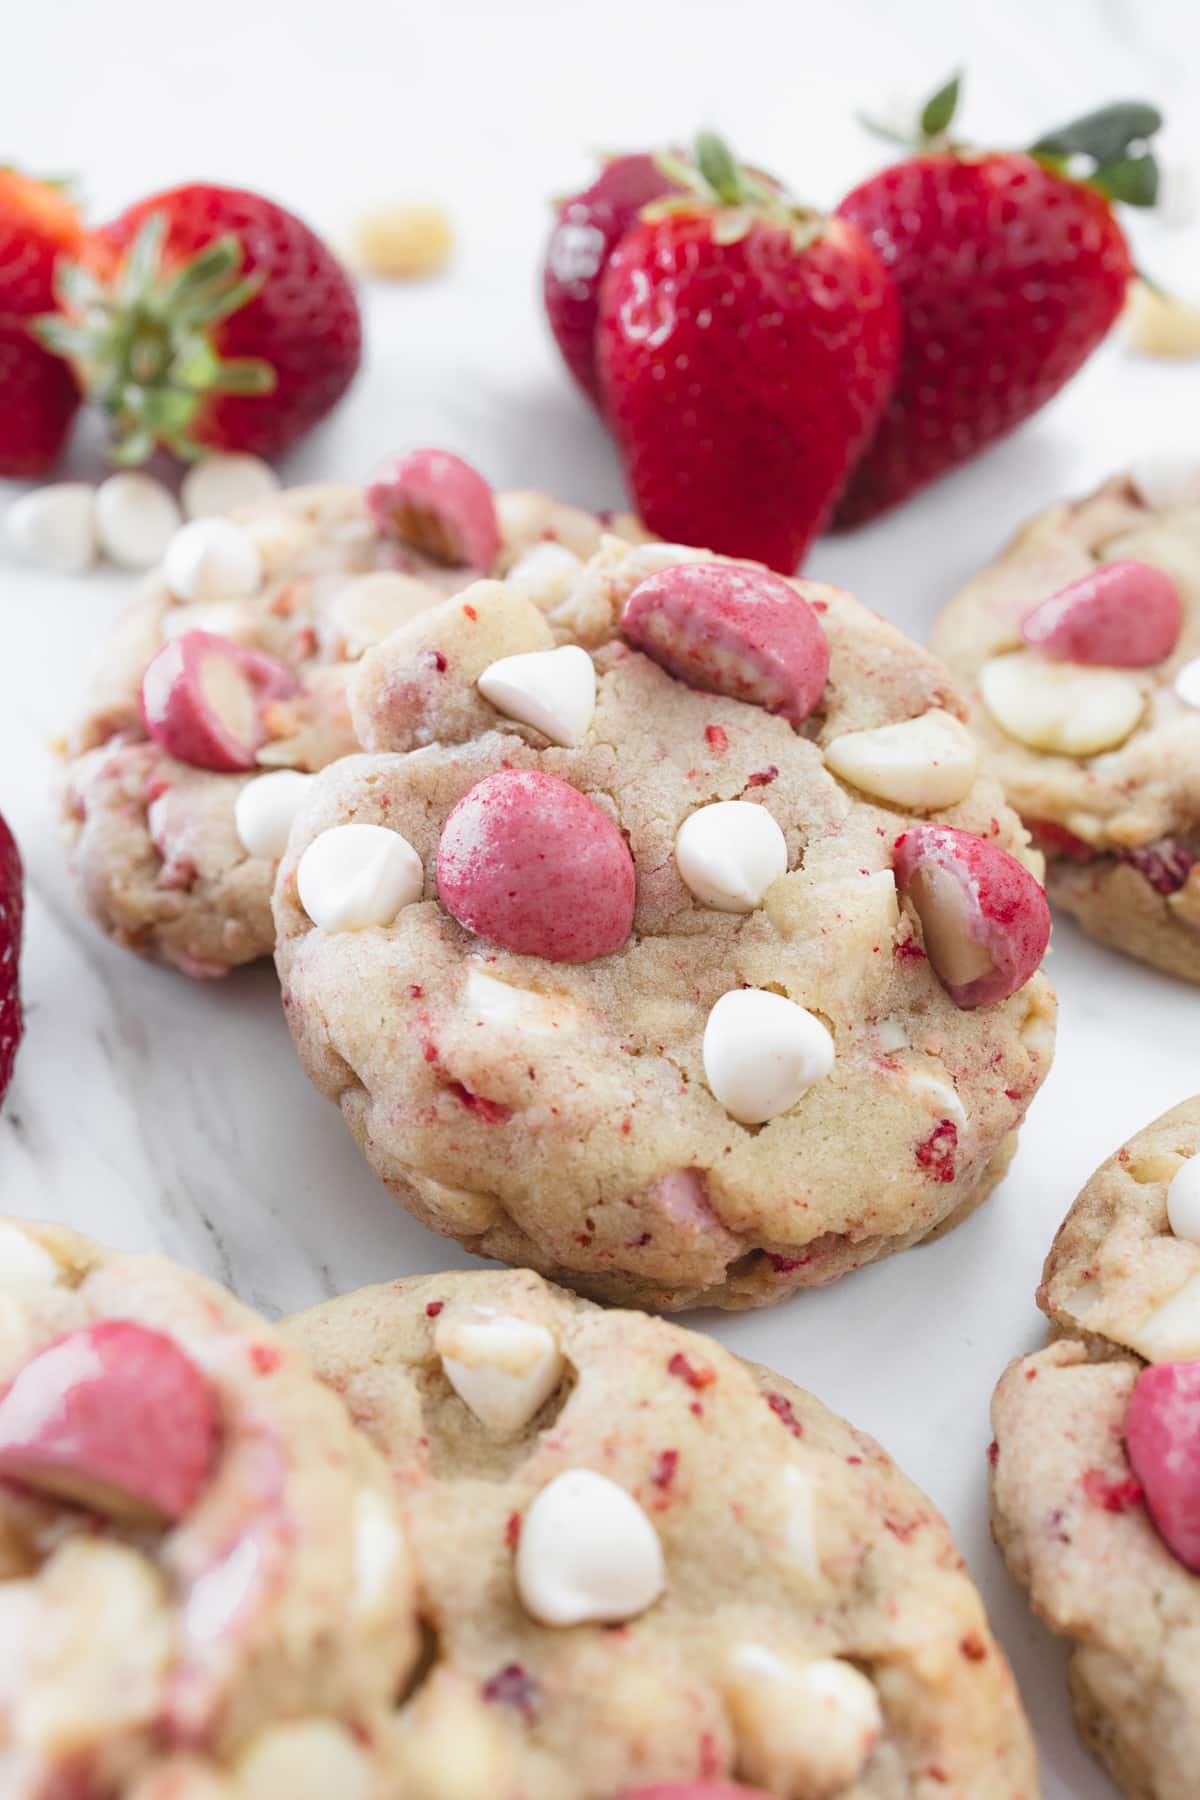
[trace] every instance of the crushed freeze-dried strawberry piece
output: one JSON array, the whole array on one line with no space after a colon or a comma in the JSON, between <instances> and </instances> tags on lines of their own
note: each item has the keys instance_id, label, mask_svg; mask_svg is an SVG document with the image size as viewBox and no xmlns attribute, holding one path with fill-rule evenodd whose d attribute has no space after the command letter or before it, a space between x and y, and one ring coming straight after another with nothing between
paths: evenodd
<instances>
[{"instance_id":1,"label":"crushed freeze-dried strawberry piece","mask_svg":"<svg viewBox=\"0 0 1200 1800\"><path fill-rule=\"evenodd\" d=\"M803 1436L803 1426L797 1417L792 1403L786 1396L776 1391L768 1391L765 1395L766 1402L772 1411L785 1427L798 1439Z\"/></svg>"},{"instance_id":2,"label":"crushed freeze-dried strawberry piece","mask_svg":"<svg viewBox=\"0 0 1200 1800\"><path fill-rule=\"evenodd\" d=\"M691 1388L699 1390L714 1384L717 1378L715 1370L708 1366L694 1364L681 1352L675 1352L669 1360L667 1366L669 1374L687 1383Z\"/></svg>"},{"instance_id":3,"label":"crushed freeze-dried strawberry piece","mask_svg":"<svg viewBox=\"0 0 1200 1800\"><path fill-rule=\"evenodd\" d=\"M1090 1502L1108 1512L1120 1514L1141 1503L1143 1493L1141 1485L1133 1475L1116 1480L1109 1479L1100 1469L1089 1469L1084 1473L1081 1483L1084 1493Z\"/></svg>"},{"instance_id":4,"label":"crushed freeze-dried strawberry piece","mask_svg":"<svg viewBox=\"0 0 1200 1800\"><path fill-rule=\"evenodd\" d=\"M928 1172L932 1180L943 1183L955 1180L955 1159L958 1137L957 1127L950 1119L942 1119L926 1139L916 1147L915 1156L917 1164Z\"/></svg>"}]
</instances>

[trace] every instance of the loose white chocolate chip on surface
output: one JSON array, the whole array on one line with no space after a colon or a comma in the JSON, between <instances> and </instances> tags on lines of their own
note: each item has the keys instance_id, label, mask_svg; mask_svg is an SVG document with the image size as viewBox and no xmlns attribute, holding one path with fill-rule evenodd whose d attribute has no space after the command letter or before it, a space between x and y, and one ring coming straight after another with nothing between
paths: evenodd
<instances>
[{"instance_id":1,"label":"loose white chocolate chip on surface","mask_svg":"<svg viewBox=\"0 0 1200 1800\"><path fill-rule=\"evenodd\" d=\"M180 509L169 489L152 477L138 472L124 472L111 476L100 484L95 496L95 521L100 548L109 559L119 566L134 570L147 569L158 563L181 523Z\"/></svg>"},{"instance_id":2,"label":"loose white chocolate chip on surface","mask_svg":"<svg viewBox=\"0 0 1200 1800\"><path fill-rule=\"evenodd\" d=\"M3 520L8 540L27 562L60 574L79 574L91 567L96 558L95 490L87 483L55 483L22 495L8 507Z\"/></svg>"},{"instance_id":3,"label":"loose white chocolate chip on surface","mask_svg":"<svg viewBox=\"0 0 1200 1800\"><path fill-rule=\"evenodd\" d=\"M1129 470L1130 478L1145 504L1163 510L1200 502L1200 457L1189 451L1163 450L1144 454L1134 459Z\"/></svg>"},{"instance_id":4,"label":"loose white chocolate chip on surface","mask_svg":"<svg viewBox=\"0 0 1200 1800\"><path fill-rule=\"evenodd\" d=\"M586 1622L621 1623L641 1614L657 1600L667 1584L662 1549L652 1522L628 1491L594 1470L580 1469L561 1473L541 1489L523 1516L514 1575L521 1604L534 1619L549 1626L568 1626Z\"/></svg>"},{"instance_id":5,"label":"loose white chocolate chip on surface","mask_svg":"<svg viewBox=\"0 0 1200 1800\"><path fill-rule=\"evenodd\" d=\"M286 847L291 826L314 778L310 775L297 770L278 770L252 778L239 792L235 804L235 825L240 842L249 855L272 859L281 857Z\"/></svg>"},{"instance_id":6,"label":"loose white chocolate chip on surface","mask_svg":"<svg viewBox=\"0 0 1200 1800\"><path fill-rule=\"evenodd\" d=\"M327 1720L309 1720L270 1727L259 1734L240 1755L233 1776L238 1800L333 1800L370 1800L376 1785L369 1760L344 1728Z\"/></svg>"},{"instance_id":7,"label":"loose white chocolate chip on surface","mask_svg":"<svg viewBox=\"0 0 1200 1800\"><path fill-rule=\"evenodd\" d=\"M545 1326L484 1307L454 1308L437 1319L433 1343L447 1377L458 1396L488 1431L503 1438L517 1433L533 1417L560 1382L564 1361L555 1339Z\"/></svg>"},{"instance_id":8,"label":"loose white chocolate chip on surface","mask_svg":"<svg viewBox=\"0 0 1200 1800\"><path fill-rule=\"evenodd\" d=\"M521 653L499 659L483 671L476 682L481 695L506 716L540 731L554 743L567 748L577 747L585 737L594 715L596 692L595 669L589 654L578 645L565 645L555 649Z\"/></svg>"},{"instance_id":9,"label":"loose white chocolate chip on surface","mask_svg":"<svg viewBox=\"0 0 1200 1800\"><path fill-rule=\"evenodd\" d=\"M377 571L353 578L338 590L330 602L328 616L334 634L341 640L340 649L346 659L354 660L403 625L438 602L441 596L436 589L414 577L391 571Z\"/></svg>"},{"instance_id":10,"label":"loose white chocolate chip on surface","mask_svg":"<svg viewBox=\"0 0 1200 1800\"><path fill-rule=\"evenodd\" d=\"M990 659L980 672L980 690L987 709L999 726L1010 736L1032 748L1073 756L1089 756L1120 746L1136 728L1145 707L1140 682L1122 671L1051 661L1032 651L1022 651Z\"/></svg>"},{"instance_id":11,"label":"loose white chocolate chip on surface","mask_svg":"<svg viewBox=\"0 0 1200 1800\"><path fill-rule=\"evenodd\" d=\"M1175 677L1174 684L1174 691L1178 699L1192 708L1200 709L1200 657L1191 660L1180 668Z\"/></svg>"},{"instance_id":12,"label":"loose white chocolate chip on surface","mask_svg":"<svg viewBox=\"0 0 1200 1800\"><path fill-rule=\"evenodd\" d=\"M403 907L420 899L423 889L423 868L417 853L402 835L375 824L353 823L327 829L307 846L297 866L297 887L302 906L315 926L341 932L389 925Z\"/></svg>"},{"instance_id":13,"label":"loose white chocolate chip on surface","mask_svg":"<svg viewBox=\"0 0 1200 1800\"><path fill-rule=\"evenodd\" d=\"M833 740L825 750L825 764L836 776L872 796L915 812L931 811L954 805L965 798L973 785L978 767L978 750L970 731L952 714L936 708L917 718L873 729L845 734Z\"/></svg>"},{"instance_id":14,"label":"loose white chocolate chip on surface","mask_svg":"<svg viewBox=\"0 0 1200 1800\"><path fill-rule=\"evenodd\" d=\"M1191 1157L1181 1164L1170 1181L1167 1192L1167 1214L1171 1232L1176 1238L1200 1244L1200 1154Z\"/></svg>"},{"instance_id":15,"label":"loose white chocolate chip on surface","mask_svg":"<svg viewBox=\"0 0 1200 1800\"><path fill-rule=\"evenodd\" d=\"M788 854L784 833L763 805L740 801L720 801L700 808L683 821L675 839L675 857L680 876L699 901L717 910L742 913L751 911L760 904L770 884L787 871Z\"/></svg>"},{"instance_id":16,"label":"loose white chocolate chip on surface","mask_svg":"<svg viewBox=\"0 0 1200 1800\"><path fill-rule=\"evenodd\" d=\"M356 266L365 274L383 279L417 279L433 275L447 263L453 248L453 233L449 219L442 208L433 203L383 203L364 212L353 228L352 255Z\"/></svg>"},{"instance_id":17,"label":"loose white chocolate chip on surface","mask_svg":"<svg viewBox=\"0 0 1200 1800\"><path fill-rule=\"evenodd\" d=\"M58 1262L37 1240L15 1225L0 1222L0 1285L28 1283L56 1283L61 1273Z\"/></svg>"},{"instance_id":18,"label":"loose white chocolate chip on surface","mask_svg":"<svg viewBox=\"0 0 1200 1800\"><path fill-rule=\"evenodd\" d=\"M881 1732L882 1712L872 1683L849 1663L831 1657L805 1662L753 1642L740 1646L732 1655L724 1685L737 1740L739 1773L781 1795L798 1796L803 1800L832 1800L856 1782Z\"/></svg>"},{"instance_id":19,"label":"loose white chocolate chip on surface","mask_svg":"<svg viewBox=\"0 0 1200 1800\"><path fill-rule=\"evenodd\" d=\"M721 996L708 1014L702 1048L705 1077L716 1100L735 1119L744 1124L762 1123L789 1109L809 1087L831 1072L835 1055L833 1039L821 1021L803 1007L770 991L738 988Z\"/></svg>"},{"instance_id":20,"label":"loose white chocolate chip on surface","mask_svg":"<svg viewBox=\"0 0 1200 1800\"><path fill-rule=\"evenodd\" d=\"M257 456L239 453L206 458L189 469L181 484L181 498L184 511L190 520L226 515L237 508L267 499L281 488L280 480L271 466Z\"/></svg>"},{"instance_id":21,"label":"loose white chocolate chip on surface","mask_svg":"<svg viewBox=\"0 0 1200 1800\"><path fill-rule=\"evenodd\" d=\"M239 525L224 518L193 519L173 535L164 556L164 576L170 592L181 600L203 602L246 599L256 593L262 581L263 569L259 551L252 537Z\"/></svg>"},{"instance_id":22,"label":"loose white chocolate chip on surface","mask_svg":"<svg viewBox=\"0 0 1200 1800\"><path fill-rule=\"evenodd\" d=\"M1200 358L1200 305L1178 296L1157 291L1141 280L1134 282L1123 318L1126 339L1133 349L1147 355L1168 358Z\"/></svg>"}]
</instances>

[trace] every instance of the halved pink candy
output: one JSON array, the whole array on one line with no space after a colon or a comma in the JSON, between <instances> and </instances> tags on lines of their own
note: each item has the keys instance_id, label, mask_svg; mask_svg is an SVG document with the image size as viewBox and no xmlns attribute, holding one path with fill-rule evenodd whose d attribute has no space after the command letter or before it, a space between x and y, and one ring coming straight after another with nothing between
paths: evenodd
<instances>
[{"instance_id":1,"label":"halved pink candy","mask_svg":"<svg viewBox=\"0 0 1200 1800\"><path fill-rule=\"evenodd\" d=\"M563 779L547 773L509 769L487 776L470 789L452 810L442 830L437 859L438 892L448 912L467 929L509 950L554 961L584 962L615 952L627 939L633 923L636 880L631 854L618 828L598 806Z\"/></svg>"},{"instance_id":2,"label":"halved pink candy","mask_svg":"<svg viewBox=\"0 0 1200 1800\"><path fill-rule=\"evenodd\" d=\"M385 462L365 489L368 510L379 531L448 564L490 570L500 552L501 536L492 489L480 474L460 457L445 451L421 449Z\"/></svg>"},{"instance_id":3,"label":"halved pink candy","mask_svg":"<svg viewBox=\"0 0 1200 1800\"><path fill-rule=\"evenodd\" d=\"M617 1800L775 1800L763 1790L727 1783L689 1782L658 1784L624 1792Z\"/></svg>"},{"instance_id":4,"label":"halved pink candy","mask_svg":"<svg viewBox=\"0 0 1200 1800\"><path fill-rule=\"evenodd\" d=\"M899 891L910 899L921 921L926 954L941 983L959 1008L969 1009L1003 1000L1020 988L1037 970L1049 941L1051 919L1044 891L1032 874L1008 852L968 832L943 826L921 825L908 830L897 839L894 850L894 870Z\"/></svg>"},{"instance_id":5,"label":"halved pink candy","mask_svg":"<svg viewBox=\"0 0 1200 1800\"><path fill-rule=\"evenodd\" d=\"M755 704L798 725L812 713L824 691L830 662L829 644L812 608L788 581L766 571L731 565L699 562L674 565L647 578L628 596L620 624L627 640L688 686Z\"/></svg>"},{"instance_id":6,"label":"halved pink candy","mask_svg":"<svg viewBox=\"0 0 1200 1800\"><path fill-rule=\"evenodd\" d=\"M1164 571L1143 561L1125 560L1105 564L1039 603L1023 618L1022 634L1026 643L1051 657L1088 665L1134 668L1149 667L1162 662L1175 648L1181 629L1181 606L1176 586Z\"/></svg>"},{"instance_id":7,"label":"halved pink candy","mask_svg":"<svg viewBox=\"0 0 1200 1800\"><path fill-rule=\"evenodd\" d=\"M153 658L143 674L140 698L142 721L149 736L174 758L194 766L220 772L243 771L255 767L256 752L267 737L262 712L269 701L293 693L297 682L285 664L262 652L245 648L218 634L193 629L168 642Z\"/></svg>"},{"instance_id":8,"label":"halved pink candy","mask_svg":"<svg viewBox=\"0 0 1200 1800\"><path fill-rule=\"evenodd\" d=\"M212 1471L219 1434L219 1403L209 1380L169 1336L131 1320L112 1320L77 1329L53 1341L20 1370L0 1399L0 1479L12 1480L41 1493L67 1499L117 1519L157 1523L179 1520L187 1513Z\"/></svg>"},{"instance_id":9,"label":"halved pink candy","mask_svg":"<svg viewBox=\"0 0 1200 1800\"><path fill-rule=\"evenodd\" d=\"M1126 1441L1130 1464L1142 1488L1151 1517L1169 1549L1188 1569L1200 1573L1200 1360L1158 1364L1142 1370L1135 1384L1126 1417Z\"/></svg>"}]
</instances>

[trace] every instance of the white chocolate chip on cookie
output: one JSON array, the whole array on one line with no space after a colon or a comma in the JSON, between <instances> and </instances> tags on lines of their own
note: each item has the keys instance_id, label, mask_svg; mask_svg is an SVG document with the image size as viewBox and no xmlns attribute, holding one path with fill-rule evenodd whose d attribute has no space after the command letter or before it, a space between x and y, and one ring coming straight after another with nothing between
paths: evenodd
<instances>
[{"instance_id":1,"label":"white chocolate chip on cookie","mask_svg":"<svg viewBox=\"0 0 1200 1800\"><path fill-rule=\"evenodd\" d=\"M550 996L497 980L475 967L469 967L465 991L466 1005L486 1024L498 1027L512 1027L523 1031L554 1032L577 1023L577 1012L572 1002L564 996Z\"/></svg>"},{"instance_id":2,"label":"white chocolate chip on cookie","mask_svg":"<svg viewBox=\"0 0 1200 1800\"><path fill-rule=\"evenodd\" d=\"M554 649L526 652L505 657L490 664L476 680L480 694L504 715L543 733L552 743L569 748L577 747L587 734L595 710L596 678L591 656L578 645L564 645Z\"/></svg>"},{"instance_id":3,"label":"white chocolate chip on cookie","mask_svg":"<svg viewBox=\"0 0 1200 1800\"><path fill-rule=\"evenodd\" d=\"M1200 1244L1200 1155L1194 1155L1182 1163L1173 1175L1167 1190L1167 1214L1171 1232L1176 1238Z\"/></svg>"},{"instance_id":4,"label":"white chocolate chip on cookie","mask_svg":"<svg viewBox=\"0 0 1200 1800\"><path fill-rule=\"evenodd\" d=\"M329 633L336 641L337 652L349 660L354 660L440 600L442 596L437 589L415 577L387 570L356 576L339 588L330 603L328 617Z\"/></svg>"},{"instance_id":5,"label":"white chocolate chip on cookie","mask_svg":"<svg viewBox=\"0 0 1200 1800\"><path fill-rule=\"evenodd\" d=\"M297 887L301 903L314 925L331 931L349 931L389 925L403 907L420 899L424 880L422 864L415 850L401 834L374 824L352 823L325 830L306 847L297 866Z\"/></svg>"},{"instance_id":6,"label":"white chocolate chip on cookie","mask_svg":"<svg viewBox=\"0 0 1200 1800\"><path fill-rule=\"evenodd\" d=\"M286 847L291 826L314 779L312 775L289 769L280 769L253 778L239 791L235 805L235 827L243 847L250 856L280 858Z\"/></svg>"},{"instance_id":7,"label":"white chocolate chip on cookie","mask_svg":"<svg viewBox=\"0 0 1200 1800\"><path fill-rule=\"evenodd\" d=\"M193 465L184 476L181 486L181 502L188 518L193 519L227 515L238 508L266 500L281 487L279 478L268 463L255 455L240 453L210 456Z\"/></svg>"},{"instance_id":8,"label":"white chocolate chip on cookie","mask_svg":"<svg viewBox=\"0 0 1200 1800\"><path fill-rule=\"evenodd\" d=\"M546 1626L567 1626L590 1622L619 1623L636 1617L652 1605L664 1591L666 1579L662 1549L655 1528L639 1504L623 1487L590 1469L564 1471L543 1487L524 1514L514 1568L518 1594L527 1613Z\"/></svg>"},{"instance_id":9,"label":"white chocolate chip on cookie","mask_svg":"<svg viewBox=\"0 0 1200 1800\"><path fill-rule=\"evenodd\" d=\"M719 801L700 808L685 819L676 834L675 857L682 880L701 903L724 912L749 912L759 905L771 884L787 870L788 854L784 834L773 816L762 805L741 801Z\"/></svg>"},{"instance_id":10,"label":"white chocolate chip on cookie","mask_svg":"<svg viewBox=\"0 0 1200 1800\"><path fill-rule=\"evenodd\" d=\"M709 1013L702 1042L705 1077L715 1098L733 1118L744 1124L762 1123L786 1111L817 1081L828 1075L834 1064L835 1050L830 1032L812 1013L781 995L758 989L734 989L720 997Z\"/></svg>"},{"instance_id":11,"label":"white chocolate chip on cookie","mask_svg":"<svg viewBox=\"0 0 1200 1800\"><path fill-rule=\"evenodd\" d=\"M355 1500L353 1521L355 1613L360 1622L379 1611L386 1617L393 1604L392 1594L413 1580L407 1549L394 1516L375 1491L364 1487Z\"/></svg>"},{"instance_id":12,"label":"white chocolate chip on cookie","mask_svg":"<svg viewBox=\"0 0 1200 1800\"><path fill-rule=\"evenodd\" d=\"M1176 674L1173 686L1177 698L1190 707L1200 709L1200 656L1184 664Z\"/></svg>"},{"instance_id":13,"label":"white chocolate chip on cookie","mask_svg":"<svg viewBox=\"0 0 1200 1800\"><path fill-rule=\"evenodd\" d=\"M447 1377L458 1396L488 1431L499 1438L514 1435L533 1417L560 1382L564 1359L552 1334L545 1326L485 1307L453 1308L438 1319L433 1342Z\"/></svg>"},{"instance_id":14,"label":"white chocolate chip on cookie","mask_svg":"<svg viewBox=\"0 0 1200 1800\"><path fill-rule=\"evenodd\" d=\"M14 1224L0 1223L0 1285L23 1283L54 1283L58 1281L61 1271L58 1263L48 1250L33 1237Z\"/></svg>"},{"instance_id":15,"label":"white chocolate chip on cookie","mask_svg":"<svg viewBox=\"0 0 1200 1800\"><path fill-rule=\"evenodd\" d=\"M1149 506L1159 510L1167 510L1200 502L1200 458L1189 452L1163 450L1146 453L1134 459L1129 470L1130 478L1143 501Z\"/></svg>"},{"instance_id":16,"label":"white chocolate chip on cookie","mask_svg":"<svg viewBox=\"0 0 1200 1800\"><path fill-rule=\"evenodd\" d=\"M915 812L932 811L957 804L969 793L978 769L978 751L972 735L954 715L935 708L917 718L872 729L848 733L834 739L825 750L825 764L836 776L874 797Z\"/></svg>"},{"instance_id":17,"label":"white chocolate chip on cookie","mask_svg":"<svg viewBox=\"0 0 1200 1800\"><path fill-rule=\"evenodd\" d=\"M219 518L195 519L177 531L165 550L164 574L169 591L179 600L203 602L246 599L256 593L262 581L263 569L259 551L252 537L233 521Z\"/></svg>"},{"instance_id":18,"label":"white chocolate chip on cookie","mask_svg":"<svg viewBox=\"0 0 1200 1800\"><path fill-rule=\"evenodd\" d=\"M1153 1308L1136 1328L1118 1333L1112 1329L1110 1334L1127 1344L1150 1362L1181 1361L1200 1358L1200 1274L1195 1274L1173 1293Z\"/></svg>"},{"instance_id":19,"label":"white chocolate chip on cookie","mask_svg":"<svg viewBox=\"0 0 1200 1800\"><path fill-rule=\"evenodd\" d=\"M737 1737L739 1773L776 1793L804 1800L833 1800L856 1782L882 1730L882 1712L872 1683L848 1662L830 1657L804 1662L755 1643L746 1643L734 1651L724 1686Z\"/></svg>"},{"instance_id":20,"label":"white chocolate chip on cookie","mask_svg":"<svg viewBox=\"0 0 1200 1800\"><path fill-rule=\"evenodd\" d=\"M235 1788L238 1800L278 1800L285 1794L289 1800L327 1800L334 1794L341 1800L370 1800L376 1786L370 1762L345 1728L328 1720L314 1719L273 1726L260 1733L240 1755L235 1770Z\"/></svg>"},{"instance_id":21,"label":"white chocolate chip on cookie","mask_svg":"<svg viewBox=\"0 0 1200 1800\"><path fill-rule=\"evenodd\" d=\"M1122 671L1051 661L1032 651L1022 651L990 659L980 671L980 689L985 705L997 724L1010 736L1032 748L1073 756L1088 756L1119 747L1136 728L1145 707L1140 682Z\"/></svg>"}]
</instances>

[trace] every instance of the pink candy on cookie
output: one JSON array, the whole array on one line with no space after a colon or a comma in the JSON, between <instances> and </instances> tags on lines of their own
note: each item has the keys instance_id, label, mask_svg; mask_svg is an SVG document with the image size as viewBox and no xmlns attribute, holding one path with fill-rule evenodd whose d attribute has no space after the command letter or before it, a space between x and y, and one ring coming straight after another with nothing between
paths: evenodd
<instances>
[{"instance_id":1,"label":"pink candy on cookie","mask_svg":"<svg viewBox=\"0 0 1200 1800\"><path fill-rule=\"evenodd\" d=\"M1051 921L1044 891L1031 873L1009 853L971 833L949 827L922 824L902 833L895 843L894 868L899 892L910 900L921 921L925 949L935 973L956 1005L966 1010L997 1002L1016 992L1037 970L1049 941Z\"/></svg>"},{"instance_id":2,"label":"pink candy on cookie","mask_svg":"<svg viewBox=\"0 0 1200 1800\"><path fill-rule=\"evenodd\" d=\"M1153 667L1171 654L1179 638L1182 616L1179 595L1172 579L1161 569L1140 561L1126 560L1105 564L1039 603L1023 618L1022 633L1025 643L1051 657L1085 665L1130 668Z\"/></svg>"},{"instance_id":3,"label":"pink candy on cookie","mask_svg":"<svg viewBox=\"0 0 1200 1800\"><path fill-rule=\"evenodd\" d=\"M773 1796L766 1794L763 1790L725 1783L689 1782L662 1784L626 1791L617 1800L774 1800Z\"/></svg>"},{"instance_id":4,"label":"pink candy on cookie","mask_svg":"<svg viewBox=\"0 0 1200 1800\"><path fill-rule=\"evenodd\" d=\"M692 562L663 569L640 583L625 602L620 627L627 640L688 686L758 705L799 725L820 702L827 678L831 653L813 609L791 583L764 570L716 563Z\"/></svg>"},{"instance_id":5,"label":"pink candy on cookie","mask_svg":"<svg viewBox=\"0 0 1200 1800\"><path fill-rule=\"evenodd\" d=\"M554 961L583 963L616 952L632 929L636 882L633 859L617 825L592 801L557 775L509 768L483 778L464 795L445 820L437 855L438 893L445 908L465 928L509 950Z\"/></svg>"},{"instance_id":6,"label":"pink candy on cookie","mask_svg":"<svg viewBox=\"0 0 1200 1800\"><path fill-rule=\"evenodd\" d=\"M294 692L296 680L287 666L263 652L245 648L220 635L192 629L162 646L143 673L140 695L142 721L149 736L170 755L193 766L221 772L242 771L254 768L257 751L267 736L262 713L270 701Z\"/></svg>"},{"instance_id":7,"label":"pink candy on cookie","mask_svg":"<svg viewBox=\"0 0 1200 1800\"><path fill-rule=\"evenodd\" d=\"M1126 1442L1131 1466L1142 1487L1149 1512L1169 1549L1189 1569L1200 1574L1200 1360L1156 1364L1143 1370L1135 1383L1126 1418Z\"/></svg>"},{"instance_id":8,"label":"pink candy on cookie","mask_svg":"<svg viewBox=\"0 0 1200 1800\"><path fill-rule=\"evenodd\" d=\"M382 535L400 540L447 564L490 570L500 553L501 539L493 492L481 475L462 459L446 451L420 449L387 461L377 472L366 489L367 510Z\"/></svg>"}]
</instances>

